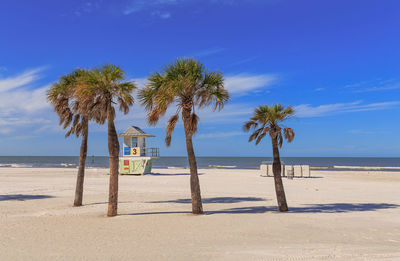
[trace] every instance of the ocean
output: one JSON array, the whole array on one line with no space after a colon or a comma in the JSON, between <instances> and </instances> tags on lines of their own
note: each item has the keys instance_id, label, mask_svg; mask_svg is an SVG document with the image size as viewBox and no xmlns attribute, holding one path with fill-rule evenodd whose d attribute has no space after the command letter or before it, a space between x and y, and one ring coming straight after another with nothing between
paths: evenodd
<instances>
[{"instance_id":1,"label":"ocean","mask_svg":"<svg viewBox=\"0 0 400 261\"><path fill-rule=\"evenodd\" d=\"M389 169L398 170L400 167L400 158L386 158L364 157L282 157L281 160L285 165L309 165L314 169L328 169L334 166L345 166L384 167ZM79 161L79 157L75 156L0 156L0 167L7 167L50 168L58 167L62 168L77 168ZM197 157L198 168L224 168L247 169L258 169L262 162L272 162L272 158L264 157ZM188 168L187 157L161 157L153 161L153 168ZM88 156L86 164L87 168L108 168L110 163L107 156Z\"/></svg>"}]
</instances>

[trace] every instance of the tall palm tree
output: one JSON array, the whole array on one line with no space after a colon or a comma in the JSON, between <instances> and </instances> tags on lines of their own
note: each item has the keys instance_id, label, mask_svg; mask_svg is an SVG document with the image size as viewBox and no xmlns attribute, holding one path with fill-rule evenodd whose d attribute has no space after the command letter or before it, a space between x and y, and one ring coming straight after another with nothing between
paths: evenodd
<instances>
[{"instance_id":1,"label":"tall palm tree","mask_svg":"<svg viewBox=\"0 0 400 261\"><path fill-rule=\"evenodd\" d=\"M196 159L193 146L192 139L197 130L197 126L199 118L195 112L196 107L200 108L208 106L212 104L215 110L221 110L226 102L229 100L229 94L224 88L224 82L222 74L218 72L212 72L206 71L205 66L190 57L185 59L178 59L171 64L165 67L161 73L153 73L148 79L148 83L145 88L139 92L139 99L148 111L148 122L153 125L157 123L160 117L164 115L170 105L176 104L176 113L169 119L167 128L165 142L168 147L171 143L171 136L177 122L181 113L183 121L186 139L186 144L190 169L190 183L193 214L202 214L203 212L199 180L198 176Z\"/></svg>"},{"instance_id":2,"label":"tall palm tree","mask_svg":"<svg viewBox=\"0 0 400 261\"><path fill-rule=\"evenodd\" d=\"M78 91L78 97L93 97L93 103L88 102L90 108L94 116L99 123L102 124L107 120L108 132L108 142L110 169L109 200L107 216L113 216L117 215L118 196L119 155L119 143L114 121L116 115L114 105L118 105L119 109L126 115L129 111L129 107L133 105L134 100L131 94L136 87L133 82L125 81L125 73L119 66L113 65L104 65L104 66L90 70L86 78L85 83Z\"/></svg>"},{"instance_id":3,"label":"tall palm tree","mask_svg":"<svg viewBox=\"0 0 400 261\"><path fill-rule=\"evenodd\" d=\"M79 165L75 193L74 206L82 206L83 196L83 191L85 166L87 154L88 128L88 123L92 116L89 110L87 110L86 104L77 95L77 91L83 78L88 74L87 70L77 69L70 74L60 77L59 81L53 84L51 88L48 90L47 95L48 100L54 107L55 112L57 113L60 119L59 123L64 129L69 128L68 132L66 133L65 138L75 133L76 137L82 136L80 151ZM87 103L90 99L90 97L83 97Z\"/></svg>"},{"instance_id":4,"label":"tall palm tree","mask_svg":"<svg viewBox=\"0 0 400 261\"><path fill-rule=\"evenodd\" d=\"M276 104L272 106L264 105L266 106L260 106L254 110L254 114L249 121L244 124L243 129L248 132L252 128L254 131L249 138L249 142L255 140L256 146L268 133L271 139L273 151L273 170L276 194L279 210L283 212L288 210L285 194L281 176L281 166L279 150L282 146L283 141L283 137L289 142L293 140L295 135L293 130L290 128L283 128L283 136L282 135L282 128L279 124L291 117L294 113L293 107L289 106L285 108L280 104Z\"/></svg>"}]
</instances>

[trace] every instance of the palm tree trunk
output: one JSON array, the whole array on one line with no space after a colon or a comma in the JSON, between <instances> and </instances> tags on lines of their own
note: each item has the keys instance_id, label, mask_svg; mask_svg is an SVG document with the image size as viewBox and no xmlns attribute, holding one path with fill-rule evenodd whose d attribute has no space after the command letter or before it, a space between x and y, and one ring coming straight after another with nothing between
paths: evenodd
<instances>
[{"instance_id":1,"label":"palm tree trunk","mask_svg":"<svg viewBox=\"0 0 400 261\"><path fill-rule=\"evenodd\" d=\"M108 145L109 153L110 173L109 194L109 198L108 211L107 216L111 217L117 215L118 197L118 187L119 165L119 145L118 138L114 123L114 114L112 113L112 109L110 104L108 111L107 119L108 127Z\"/></svg>"},{"instance_id":2,"label":"palm tree trunk","mask_svg":"<svg viewBox=\"0 0 400 261\"><path fill-rule=\"evenodd\" d=\"M192 210L192 214L203 214L202 200L201 197L200 185L198 176L197 165L196 159L193 147L192 138L193 135L190 130L190 125L189 121L191 112L185 110L182 112L183 116L184 124L186 140L186 144L188 156L189 165L190 169L190 186L191 190Z\"/></svg>"},{"instance_id":3,"label":"palm tree trunk","mask_svg":"<svg viewBox=\"0 0 400 261\"><path fill-rule=\"evenodd\" d=\"M279 210L279 211L283 212L288 211L288 208L285 195L283 184L281 176L281 165L279 152L278 145L277 136L273 137L272 136L273 157L273 172L274 176L275 188Z\"/></svg>"},{"instance_id":4,"label":"palm tree trunk","mask_svg":"<svg viewBox=\"0 0 400 261\"><path fill-rule=\"evenodd\" d=\"M87 156L88 131L88 121L87 117L83 117L82 120L82 126L83 130L82 137L80 152L79 166L77 178L75 195L74 206L82 206L83 196L84 175L85 173L85 164Z\"/></svg>"}]
</instances>

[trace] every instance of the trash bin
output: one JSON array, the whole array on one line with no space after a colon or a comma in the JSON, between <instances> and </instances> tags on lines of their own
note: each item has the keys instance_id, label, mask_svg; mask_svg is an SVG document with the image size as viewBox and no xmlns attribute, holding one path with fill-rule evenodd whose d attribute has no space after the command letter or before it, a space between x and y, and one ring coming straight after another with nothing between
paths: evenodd
<instances>
[{"instance_id":1,"label":"trash bin","mask_svg":"<svg viewBox=\"0 0 400 261\"><path fill-rule=\"evenodd\" d=\"M294 171L293 167L292 167L288 169L287 172L287 178L289 179L293 179L294 177Z\"/></svg>"}]
</instances>

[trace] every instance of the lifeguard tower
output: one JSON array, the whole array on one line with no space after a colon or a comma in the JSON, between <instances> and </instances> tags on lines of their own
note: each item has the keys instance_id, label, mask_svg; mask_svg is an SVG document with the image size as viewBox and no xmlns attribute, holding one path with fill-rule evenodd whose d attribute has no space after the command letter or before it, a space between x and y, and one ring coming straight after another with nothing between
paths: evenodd
<instances>
[{"instance_id":1,"label":"lifeguard tower","mask_svg":"<svg viewBox=\"0 0 400 261\"><path fill-rule=\"evenodd\" d=\"M156 137L146 133L140 128L135 126L131 126L126 130L118 136L123 138L123 144L119 160L120 164L120 174L140 174L151 173L152 163L152 159L159 157L159 148L150 148L146 147L146 137Z\"/></svg>"}]
</instances>

